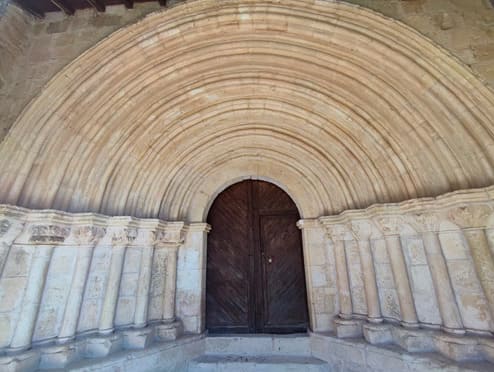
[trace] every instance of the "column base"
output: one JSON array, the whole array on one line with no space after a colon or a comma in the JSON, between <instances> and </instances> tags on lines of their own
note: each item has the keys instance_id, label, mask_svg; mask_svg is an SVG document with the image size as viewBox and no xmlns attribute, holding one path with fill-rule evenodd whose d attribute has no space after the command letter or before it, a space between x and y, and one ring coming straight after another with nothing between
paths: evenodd
<instances>
[{"instance_id":1,"label":"column base","mask_svg":"<svg viewBox=\"0 0 494 372\"><path fill-rule=\"evenodd\" d=\"M30 350L32 351L26 351L21 354L16 355L0 356L0 371L11 372L16 372L36 370L38 367L40 359L40 355L39 352Z\"/></svg>"},{"instance_id":2,"label":"column base","mask_svg":"<svg viewBox=\"0 0 494 372\"><path fill-rule=\"evenodd\" d=\"M363 335L367 342L373 345L378 345L393 343L392 326L388 324L372 324L368 323L363 325Z\"/></svg>"},{"instance_id":3,"label":"column base","mask_svg":"<svg viewBox=\"0 0 494 372\"><path fill-rule=\"evenodd\" d=\"M415 322L412 323L412 322L401 321L400 323L402 327L413 330L414 329L419 329L420 327L419 323Z\"/></svg>"},{"instance_id":4,"label":"column base","mask_svg":"<svg viewBox=\"0 0 494 372\"><path fill-rule=\"evenodd\" d=\"M106 356L116 351L121 348L122 344L122 337L119 333L106 336L96 336L88 337L86 341L85 351L84 356L87 358L98 358Z\"/></svg>"},{"instance_id":5,"label":"column base","mask_svg":"<svg viewBox=\"0 0 494 372\"><path fill-rule=\"evenodd\" d=\"M434 339L437 350L442 354L447 357L458 362L481 360L482 358L482 353L477 340L469 337L458 337L450 335L436 335Z\"/></svg>"},{"instance_id":6,"label":"column base","mask_svg":"<svg viewBox=\"0 0 494 372\"><path fill-rule=\"evenodd\" d=\"M59 345L47 347L41 349L41 353L40 368L44 369L59 368L63 368L70 363L78 359L79 355L75 344L71 343L70 345Z\"/></svg>"},{"instance_id":7,"label":"column base","mask_svg":"<svg viewBox=\"0 0 494 372\"><path fill-rule=\"evenodd\" d=\"M434 331L420 330L408 329L401 327L393 327L392 329L393 341L398 345L405 350L409 352L431 352L435 350L433 338Z\"/></svg>"},{"instance_id":8,"label":"column base","mask_svg":"<svg viewBox=\"0 0 494 372\"><path fill-rule=\"evenodd\" d=\"M465 329L448 328L449 327L441 326L440 329L449 334L458 335L465 335L466 332Z\"/></svg>"},{"instance_id":9,"label":"column base","mask_svg":"<svg viewBox=\"0 0 494 372\"><path fill-rule=\"evenodd\" d=\"M169 323L160 324L155 327L156 336L155 336L158 341L171 341L177 339L182 333L182 325L180 321L174 321Z\"/></svg>"},{"instance_id":10,"label":"column base","mask_svg":"<svg viewBox=\"0 0 494 372\"><path fill-rule=\"evenodd\" d=\"M143 349L150 345L153 340L155 336L155 329L150 327L145 328L133 329L124 330L122 333L123 337L122 344L123 349Z\"/></svg>"},{"instance_id":11,"label":"column base","mask_svg":"<svg viewBox=\"0 0 494 372\"><path fill-rule=\"evenodd\" d=\"M334 322L337 338L353 338L362 337L363 333L362 328L363 321L359 320L351 319L351 320L335 318Z\"/></svg>"}]
</instances>

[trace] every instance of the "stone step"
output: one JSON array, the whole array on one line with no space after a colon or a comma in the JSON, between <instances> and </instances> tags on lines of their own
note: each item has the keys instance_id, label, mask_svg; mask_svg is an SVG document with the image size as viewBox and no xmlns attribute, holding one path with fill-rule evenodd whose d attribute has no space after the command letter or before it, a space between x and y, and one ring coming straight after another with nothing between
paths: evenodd
<instances>
[{"instance_id":1,"label":"stone step","mask_svg":"<svg viewBox=\"0 0 494 372\"><path fill-rule=\"evenodd\" d=\"M298 372L327 372L331 370L328 363L319 359L308 356L272 355L226 355L222 354L218 355L212 354L204 355L189 362L187 372L228 372L232 371L241 372L285 372L289 371Z\"/></svg>"},{"instance_id":2,"label":"stone step","mask_svg":"<svg viewBox=\"0 0 494 372\"><path fill-rule=\"evenodd\" d=\"M219 336L211 335L206 338L206 354L222 355L286 355L311 356L310 336L306 334L278 335L254 334L256 335L228 336Z\"/></svg>"}]
</instances>

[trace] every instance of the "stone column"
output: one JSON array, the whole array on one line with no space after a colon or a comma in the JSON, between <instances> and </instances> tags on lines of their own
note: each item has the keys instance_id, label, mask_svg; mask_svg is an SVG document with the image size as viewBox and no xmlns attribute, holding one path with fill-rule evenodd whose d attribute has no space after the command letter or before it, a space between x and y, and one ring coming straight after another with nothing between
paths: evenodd
<instances>
[{"instance_id":1,"label":"stone column","mask_svg":"<svg viewBox=\"0 0 494 372\"><path fill-rule=\"evenodd\" d=\"M162 223L158 220L143 220L139 225L139 231L137 241L142 250L139 273L136 301L136 305L134 317L134 328L142 328L146 326L148 321L148 315L149 295L151 279L152 264L158 228L163 228Z\"/></svg>"},{"instance_id":2,"label":"stone column","mask_svg":"<svg viewBox=\"0 0 494 372\"><path fill-rule=\"evenodd\" d=\"M120 281L122 272L126 248L128 244L136 238L137 232L135 224L131 223L132 219L127 217L115 217L110 219L107 234L111 241L111 260L103 304L99 324L99 334L106 335L113 333L114 329L114 320L120 285Z\"/></svg>"},{"instance_id":3,"label":"stone column","mask_svg":"<svg viewBox=\"0 0 494 372\"><path fill-rule=\"evenodd\" d=\"M177 252L179 247L183 244L184 238L184 222L171 222L166 224L165 230L160 232L157 244L157 249L165 250L165 281L163 297L163 304L161 322L163 324L157 327L157 337L162 340L170 340L178 337L180 330L180 324L176 320L175 306L176 304L176 288L177 266Z\"/></svg>"},{"instance_id":4,"label":"stone column","mask_svg":"<svg viewBox=\"0 0 494 372\"><path fill-rule=\"evenodd\" d=\"M67 225L53 224L41 224L37 222L57 218L50 213L40 213L33 216L37 221L27 225L30 233L28 245L32 245L34 251L26 289L23 298L18 323L11 342L10 349L15 351L28 349L30 347L36 320L42 297L49 265L54 247L59 244L63 243L70 230Z\"/></svg>"},{"instance_id":5,"label":"stone column","mask_svg":"<svg viewBox=\"0 0 494 372\"><path fill-rule=\"evenodd\" d=\"M348 273L348 269L345 251L345 246L344 239L348 231L345 225L341 224L327 225L328 233L334 245L335 259L336 263L337 279L340 307L339 317L342 319L351 319L353 311L352 306L351 292Z\"/></svg>"},{"instance_id":6,"label":"stone column","mask_svg":"<svg viewBox=\"0 0 494 372\"><path fill-rule=\"evenodd\" d=\"M489 206L480 204L481 205L472 205L465 207L456 208L449 211L449 218L455 223L463 229L463 233L465 237L471 252L475 268L488 303L493 320L494 318L494 258L488 243L485 228L489 217L491 213L491 209Z\"/></svg>"},{"instance_id":7,"label":"stone column","mask_svg":"<svg viewBox=\"0 0 494 372\"><path fill-rule=\"evenodd\" d=\"M390 260L392 272L397 289L400 307L401 319L401 323L404 327L411 328L418 328L418 321L409 280L407 268L402 248L400 236L400 224L403 222L401 216L388 216L376 218L385 237L386 247Z\"/></svg>"},{"instance_id":8,"label":"stone column","mask_svg":"<svg viewBox=\"0 0 494 372\"><path fill-rule=\"evenodd\" d=\"M363 270L364 282L367 303L368 315L367 320L372 323L381 323L383 320L381 313L379 295L377 285L373 259L370 244L370 238L372 234L372 222L365 220L356 220L352 222L352 231L359 247L361 262Z\"/></svg>"},{"instance_id":9,"label":"stone column","mask_svg":"<svg viewBox=\"0 0 494 372\"><path fill-rule=\"evenodd\" d=\"M211 226L206 223L193 223L185 227L185 233L186 237L183 245L178 252L177 274L176 315L180 319L186 332L190 333L199 334L204 332L206 324L205 320L206 298L206 273L207 251L207 235L211 230Z\"/></svg>"},{"instance_id":10,"label":"stone column","mask_svg":"<svg viewBox=\"0 0 494 372\"><path fill-rule=\"evenodd\" d=\"M56 343L63 344L74 339L76 333L86 281L88 276L93 250L97 243L105 234L104 221L94 221L94 224L89 222L87 225L74 227L73 230L74 241L77 245L73 248L77 250L77 255L75 269L73 275L67 302L64 312L60 331ZM98 226L93 225L99 224Z\"/></svg>"},{"instance_id":11,"label":"stone column","mask_svg":"<svg viewBox=\"0 0 494 372\"><path fill-rule=\"evenodd\" d=\"M27 211L21 208L9 206L2 206L0 209L0 279L11 247L16 238L20 235L24 228L25 220Z\"/></svg>"},{"instance_id":12,"label":"stone column","mask_svg":"<svg viewBox=\"0 0 494 372\"><path fill-rule=\"evenodd\" d=\"M447 332L457 334L464 334L465 332L456 300L451 284L446 262L443 255L441 246L438 235L439 229L439 219L436 215L429 213L414 215L414 224L419 232L421 232L424 245L436 295L441 316L443 322L442 329Z\"/></svg>"}]
</instances>

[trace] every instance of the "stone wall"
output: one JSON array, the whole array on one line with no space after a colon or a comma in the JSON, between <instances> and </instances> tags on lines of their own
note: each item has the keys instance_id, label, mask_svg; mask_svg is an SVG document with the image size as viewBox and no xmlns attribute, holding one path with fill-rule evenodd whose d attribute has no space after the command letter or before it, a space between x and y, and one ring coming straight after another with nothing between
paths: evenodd
<instances>
[{"instance_id":1,"label":"stone wall","mask_svg":"<svg viewBox=\"0 0 494 372\"><path fill-rule=\"evenodd\" d=\"M154 340L174 340L183 329L188 333L200 334L205 331L206 253L206 236L210 227L204 223L189 224L125 217L110 217L94 214L73 214L48 210L38 211L0 205L0 365L21 357L44 366L64 366L80 358L103 357L118 350L144 349ZM361 337L372 345L394 344L409 352L437 352L458 362L473 360L494 360L494 187L447 194L437 198L417 199L397 204L386 204L298 222L303 234L304 256L311 330L319 334L333 332L339 339ZM331 356L335 362L343 357L333 350Z\"/></svg>"},{"instance_id":2,"label":"stone wall","mask_svg":"<svg viewBox=\"0 0 494 372\"><path fill-rule=\"evenodd\" d=\"M87 49L109 34L127 24L134 22L146 14L159 9L157 0L146 3L136 3L133 9L128 10L121 6L107 6L107 13L98 13L90 9L76 12L75 16L67 17L61 12L49 14L42 20L35 20L10 4L0 20L0 120L0 140L4 138L15 119L30 100L37 95L53 75ZM494 8L488 0L415 0L411 1L395 0L349 0L348 2L367 7L408 24L441 45L470 67L487 83L494 87Z\"/></svg>"},{"instance_id":3,"label":"stone wall","mask_svg":"<svg viewBox=\"0 0 494 372\"><path fill-rule=\"evenodd\" d=\"M35 211L1 205L0 210L0 350L27 350L31 345L55 341L59 344L67 343L79 334L110 334L116 329L132 327L138 329L153 323L173 324L176 314L181 318L186 332L200 333L202 329L201 316L204 272L200 254L207 229L206 224L197 224L184 227L183 222L168 222L157 220L141 220L128 217L109 217L91 214L71 214L53 211ZM177 255L177 251L186 237L187 242Z\"/></svg>"},{"instance_id":4,"label":"stone wall","mask_svg":"<svg viewBox=\"0 0 494 372\"><path fill-rule=\"evenodd\" d=\"M324 245L320 235L314 238L306 238L310 265L318 265L308 271L308 281L313 288L311 292L315 297L311 301L314 312L329 320L338 315L337 321L317 325L319 331L334 330L343 336L362 335L361 319L375 325L384 322L400 324L406 328L440 329L453 334L473 333L491 335L494 330L494 207L492 199L492 188L450 193L436 199L418 199L398 204L376 205L365 210L347 211L337 216L323 217L318 220L326 229L330 240ZM317 222L304 220L300 224L304 231L317 229Z\"/></svg>"}]
</instances>

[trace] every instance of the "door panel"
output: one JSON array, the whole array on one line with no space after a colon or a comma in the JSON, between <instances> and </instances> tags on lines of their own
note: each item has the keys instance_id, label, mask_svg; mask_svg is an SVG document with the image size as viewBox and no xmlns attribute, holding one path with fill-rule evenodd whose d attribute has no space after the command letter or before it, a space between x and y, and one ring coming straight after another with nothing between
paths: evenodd
<instances>
[{"instance_id":1,"label":"door panel","mask_svg":"<svg viewBox=\"0 0 494 372\"><path fill-rule=\"evenodd\" d=\"M307 315L306 294L302 253L300 249L301 245L300 232L296 225L298 215L290 215L274 216L262 216L260 220L261 244L263 249L264 293L264 321L263 327L264 331L283 332L304 331L307 327Z\"/></svg>"},{"instance_id":2,"label":"door panel","mask_svg":"<svg viewBox=\"0 0 494 372\"><path fill-rule=\"evenodd\" d=\"M251 234L249 226L251 225L249 205L250 195L250 189L249 185L241 183L233 186L218 199L219 202L213 205L208 221L214 228L209 234L207 252L207 272L206 276L207 294L207 303L206 320L210 331L241 332L245 333L249 332L249 307L250 295L249 291L250 269L250 248Z\"/></svg>"},{"instance_id":3,"label":"door panel","mask_svg":"<svg viewBox=\"0 0 494 372\"><path fill-rule=\"evenodd\" d=\"M261 181L244 181L230 187L221 193L214 202L208 216L208 222L213 228L208 237L207 260L206 316L207 328L211 333L242 333L249 332L284 333L305 331L307 327L307 310L301 234L296 225L299 215L295 205L288 195L275 185Z\"/></svg>"}]
</instances>

